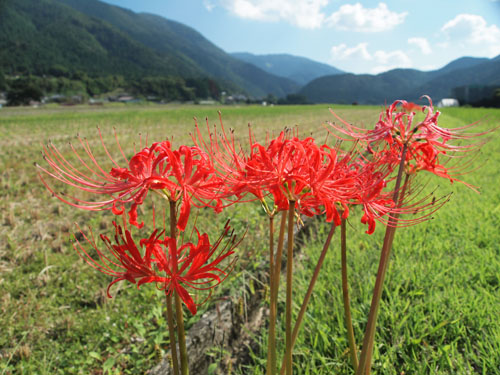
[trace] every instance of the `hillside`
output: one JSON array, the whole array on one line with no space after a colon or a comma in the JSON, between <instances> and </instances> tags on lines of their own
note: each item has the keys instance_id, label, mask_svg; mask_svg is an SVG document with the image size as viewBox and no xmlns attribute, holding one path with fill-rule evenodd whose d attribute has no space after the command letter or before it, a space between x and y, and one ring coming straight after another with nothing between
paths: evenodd
<instances>
[{"instance_id":1,"label":"hillside","mask_svg":"<svg viewBox=\"0 0 500 375\"><path fill-rule=\"evenodd\" d=\"M114 6L94 0L87 0L83 2L78 0L57 0L89 16L97 18L107 22L134 39L153 50L161 56L179 56L189 61L199 68L203 73L225 81L231 81L253 95L258 96L263 96L269 93L279 96L283 96L298 89L297 85L289 80L271 75L252 65L234 58L212 43L195 30L182 24L156 15L143 13L138 14L119 7Z\"/></svg>"},{"instance_id":2,"label":"hillside","mask_svg":"<svg viewBox=\"0 0 500 375\"><path fill-rule=\"evenodd\" d=\"M500 87L500 60L499 57L468 67L458 69L439 75L417 87L415 91L423 93L427 92L431 93L432 97L441 98L451 96L451 91L453 88L467 85L472 86L485 85L489 86L494 85Z\"/></svg>"},{"instance_id":3,"label":"hillside","mask_svg":"<svg viewBox=\"0 0 500 375\"><path fill-rule=\"evenodd\" d=\"M476 66L482 63L488 62L491 59L485 58L467 57L463 57L452 61L440 69L429 72L432 77L435 77L441 75L460 69L464 69Z\"/></svg>"},{"instance_id":4,"label":"hillside","mask_svg":"<svg viewBox=\"0 0 500 375\"><path fill-rule=\"evenodd\" d=\"M154 51L100 20L85 16L51 0L6 0L3 5L0 14L0 60L5 73L20 73L27 72L38 75L49 73L55 67L63 68L69 71L83 71L93 75L120 74L133 76L147 74L198 75L202 72L192 63L173 60L169 61L159 56Z\"/></svg>"},{"instance_id":5,"label":"hillside","mask_svg":"<svg viewBox=\"0 0 500 375\"><path fill-rule=\"evenodd\" d=\"M131 11L94 0L3 0L0 12L0 58L5 74L28 73L40 75L49 74L52 68L68 71L79 71L92 75L119 74L128 77L160 76L199 77L212 77L237 91L244 92L257 97L271 93L277 96L283 96L296 90L298 86L290 80L272 75L252 65L233 58L194 30L182 24L149 14L138 14Z\"/></svg>"},{"instance_id":6,"label":"hillside","mask_svg":"<svg viewBox=\"0 0 500 375\"><path fill-rule=\"evenodd\" d=\"M344 74L321 77L311 82L302 88L299 93L306 96L310 101L318 103L338 103L381 104L401 98L414 101L424 94L429 95L436 101L442 98L451 96L453 88L466 85L500 85L500 61L498 57L493 59L471 58L466 57L454 61L439 70L427 72L409 69L396 69L376 75L364 75Z\"/></svg>"},{"instance_id":7,"label":"hillside","mask_svg":"<svg viewBox=\"0 0 500 375\"><path fill-rule=\"evenodd\" d=\"M301 85L304 85L317 78L322 76L340 74L344 72L332 66L314 61L306 58L287 54L278 54L256 55L243 52L233 53L231 55L243 61L250 63L271 74L287 78Z\"/></svg>"}]
</instances>

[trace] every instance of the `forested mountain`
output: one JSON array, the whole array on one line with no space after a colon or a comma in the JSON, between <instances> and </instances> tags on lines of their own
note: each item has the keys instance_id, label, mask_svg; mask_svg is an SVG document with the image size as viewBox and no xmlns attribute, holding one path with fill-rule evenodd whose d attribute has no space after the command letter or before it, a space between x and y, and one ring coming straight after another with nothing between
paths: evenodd
<instances>
[{"instance_id":1,"label":"forested mountain","mask_svg":"<svg viewBox=\"0 0 500 375\"><path fill-rule=\"evenodd\" d=\"M36 75L47 74L54 68L85 72L89 74L124 74L128 75L157 74L165 74L169 72L173 75L192 75L201 73L193 64L167 61L150 49L99 19L91 18L66 6L51 0L3 0L0 12L0 59L4 72L12 74L29 72Z\"/></svg>"},{"instance_id":2,"label":"forested mountain","mask_svg":"<svg viewBox=\"0 0 500 375\"><path fill-rule=\"evenodd\" d=\"M168 76L188 78L199 77L211 77L234 89L256 96L271 94L282 96L295 91L298 87L295 83L285 78L274 76L254 66L232 57L214 45L193 29L179 23L151 14L138 14L128 10L93 0L1 0L0 17L0 61L5 74L29 73L38 75L50 74L51 70L79 71L92 75L120 74L127 77Z\"/></svg>"},{"instance_id":3,"label":"forested mountain","mask_svg":"<svg viewBox=\"0 0 500 375\"><path fill-rule=\"evenodd\" d=\"M491 60L487 58L467 57L463 57L452 61L440 69L429 72L430 76L434 77L454 71L460 69L464 69L476 66L476 65L490 61Z\"/></svg>"},{"instance_id":4,"label":"forested mountain","mask_svg":"<svg viewBox=\"0 0 500 375\"><path fill-rule=\"evenodd\" d=\"M426 72L409 69L396 69L376 75L364 75L344 74L321 77L304 86L299 92L313 102L324 103L338 103L381 104L401 98L414 101L422 95L429 95L436 101L442 98L451 96L454 88L462 86L483 86L500 85L500 56L492 59L466 57L454 61L439 70Z\"/></svg>"},{"instance_id":5,"label":"forested mountain","mask_svg":"<svg viewBox=\"0 0 500 375\"><path fill-rule=\"evenodd\" d=\"M276 54L258 55L242 52L237 53L232 53L232 56L252 64L269 73L287 78L301 85L304 85L316 78L328 75L342 74L344 72L332 66L314 61L306 58L287 54Z\"/></svg>"}]
</instances>

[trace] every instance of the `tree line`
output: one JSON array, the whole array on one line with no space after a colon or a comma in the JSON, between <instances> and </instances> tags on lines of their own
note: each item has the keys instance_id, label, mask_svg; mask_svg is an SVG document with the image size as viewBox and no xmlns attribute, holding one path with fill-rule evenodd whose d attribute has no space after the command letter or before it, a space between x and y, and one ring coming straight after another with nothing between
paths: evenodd
<instances>
[{"instance_id":1,"label":"tree line","mask_svg":"<svg viewBox=\"0 0 500 375\"><path fill-rule=\"evenodd\" d=\"M26 105L33 101L40 101L45 97L57 97L62 101L66 100L71 101L72 97L79 96L84 101L90 98L106 98L118 91L126 93L140 99L168 102L175 101L194 101L207 98L219 100L225 88L218 82L208 77L194 78L184 78L176 76L157 76L130 78L119 75L111 75L92 77L83 72L66 73L62 67L51 69L50 74L39 76L32 75L16 76L6 76L0 69L0 91L6 92L8 105Z\"/></svg>"}]
</instances>

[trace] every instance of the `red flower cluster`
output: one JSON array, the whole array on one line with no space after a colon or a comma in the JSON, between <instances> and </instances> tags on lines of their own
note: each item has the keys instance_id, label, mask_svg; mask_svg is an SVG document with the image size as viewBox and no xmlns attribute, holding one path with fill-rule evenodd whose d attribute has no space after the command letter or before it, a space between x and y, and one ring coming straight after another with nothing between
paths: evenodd
<instances>
[{"instance_id":1,"label":"red flower cluster","mask_svg":"<svg viewBox=\"0 0 500 375\"><path fill-rule=\"evenodd\" d=\"M301 139L297 136L289 137L287 132L282 132L275 138L263 144L256 142L251 132L249 137L250 143L248 156L242 147L236 144L232 133L228 136L221 122L221 133L211 133L209 142L205 142L198 127L194 141L198 147L203 147L211 157L218 172L225 183L224 198L230 198L235 195L241 199L247 192L263 202L265 196L270 195L276 208L280 210L287 210L291 201L295 201L298 212L307 216L311 216L326 213L326 221L340 225L341 217L348 218L350 205L363 205L365 212L363 222L369 225L369 233L373 233L375 221L385 215L393 205L392 200L385 195L373 193L386 186L385 180L390 172L382 160L368 162L359 157L355 159L351 153L346 153L337 148L333 148L325 144L318 146L311 137Z\"/></svg>"},{"instance_id":2,"label":"red flower cluster","mask_svg":"<svg viewBox=\"0 0 500 375\"><path fill-rule=\"evenodd\" d=\"M442 128L438 125L439 111L435 112L430 98L425 96L429 102L428 106L421 107L403 100L396 101L380 114L379 120L376 124L374 129L365 129L354 126L343 120L332 111L330 112L343 124L329 123L333 129L342 133L361 143L371 154L382 153L391 165L398 165L403 154L402 150L406 147L405 160L406 172L412 174L422 170L426 170L438 176L446 178L452 182L459 181L455 176L462 174L467 165L462 162L459 173L453 169L457 167L445 167L450 159L443 160L443 157L453 158L462 153L477 150L481 144L454 144L450 142L457 141L462 142L488 133L465 133L464 131L476 125L476 123L453 129ZM415 123L416 113L412 110L421 110L425 115L424 119L419 122ZM399 104L403 110L398 111Z\"/></svg>"},{"instance_id":3,"label":"red flower cluster","mask_svg":"<svg viewBox=\"0 0 500 375\"><path fill-rule=\"evenodd\" d=\"M420 199L412 195L417 190L410 185L416 172L424 170L453 181L457 180L441 158L477 149L477 145L454 145L452 141L463 141L485 133L467 134L463 132L475 124L451 130L437 126L439 112L435 112L431 103L423 108L404 101L396 101L384 111L373 129L358 128L337 117L343 125L331 124L332 129L349 136L364 147L361 153L341 151L339 147L317 144L313 138L299 138L297 134L283 132L262 144L256 141L250 129L248 147L243 147L235 140L232 132L226 133L221 121L220 132L211 133L207 142L196 124L193 147L184 145L174 150L168 140L144 147L128 160L117 141L118 147L126 163L122 166L112 158L99 133L103 148L113 167L108 171L98 163L87 141L78 137L83 153L71 145L74 162L69 161L52 143L44 148L44 157L50 168L39 168L53 178L81 191L107 197L99 201L86 200L76 196L58 193L40 176L47 187L58 199L75 207L91 210L110 210L116 215L125 215L125 205L129 204L128 214L130 223L140 229L144 224L138 222L137 207L144 202L150 190L170 201L172 209L178 208L178 217L171 217L180 232L185 230L192 206L211 206L218 212L225 206L244 200L247 195L259 200L267 207L266 200L272 199L274 207L268 213L289 209L290 202L294 202L297 212L309 216L326 214L326 221L339 225L349 214L350 207L360 205L363 210L362 223L368 225L367 233L373 233L377 220L389 225L409 225L425 220L447 200L429 201L428 197ZM192 313L196 313L196 304L187 289L209 289L221 282L228 273L219 265L233 253L237 243L226 227L220 238L211 246L207 234L198 235L198 243L185 243L179 247L176 236L169 238L156 230L147 238L141 239L137 247L130 231L115 224L115 243L105 236L101 236L112 257L107 256L99 250L93 238L86 238L97 253L100 261L93 260L78 242L75 247L81 256L93 267L115 278L109 286L123 279L138 284L156 282L168 294L177 293ZM425 212L410 220L400 219L399 214ZM401 187L402 169L396 178L393 174L400 164L407 178ZM416 122L415 109L421 109L425 115L422 121ZM401 191L407 192L402 202L396 198ZM222 239L231 238L220 250Z\"/></svg>"},{"instance_id":4,"label":"red flower cluster","mask_svg":"<svg viewBox=\"0 0 500 375\"><path fill-rule=\"evenodd\" d=\"M180 214L177 224L178 230L184 230L188 220L191 204L195 204L205 206L214 200L214 192L221 188L222 181L215 176L213 166L207 154L197 147L182 146L177 150L173 150L169 141L160 142L144 148L127 161L128 167L120 167L111 156L103 142L103 146L114 167L108 173L98 164L88 143L79 138L80 143L87 156L86 161L72 145L73 154L80 163L78 168L67 160L55 146L51 144L44 148L44 158L52 169L51 171L39 166L41 170L57 180L83 191L99 195L107 195L107 199L100 201L87 201L76 197L56 193L46 182L40 174L40 177L45 185L58 199L73 206L89 210L111 209L115 215L123 214L125 204L132 203L128 212L130 224L140 228L145 224L137 222L137 207L142 204L150 190L156 191L171 201L182 202L180 208Z\"/></svg>"},{"instance_id":5,"label":"red flower cluster","mask_svg":"<svg viewBox=\"0 0 500 375\"><path fill-rule=\"evenodd\" d=\"M235 247L239 244L232 232L230 226L226 224L223 232L215 242L211 244L207 234L198 234L198 243L187 242L179 247L176 239L166 236L156 230L147 238L141 239L138 247L129 230L125 230L114 222L115 229L114 244L108 237L100 235L112 257L106 255L100 250L92 236L83 236L98 255L99 260L94 259L77 240L74 245L75 249L84 260L94 268L115 278L108 286L108 298L110 287L119 281L126 280L137 285L138 289L144 283L154 283L168 295L175 292L179 295L191 313L196 314L197 306L187 289L204 290L210 290L219 284L226 278L236 259L223 266L224 261L234 253ZM144 249L141 254L140 248Z\"/></svg>"}]
</instances>

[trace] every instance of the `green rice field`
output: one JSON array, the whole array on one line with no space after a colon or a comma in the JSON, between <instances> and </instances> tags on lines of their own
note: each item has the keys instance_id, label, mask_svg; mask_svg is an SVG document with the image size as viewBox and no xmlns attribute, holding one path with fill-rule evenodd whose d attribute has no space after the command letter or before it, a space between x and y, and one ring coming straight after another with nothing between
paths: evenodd
<instances>
[{"instance_id":1,"label":"green rice field","mask_svg":"<svg viewBox=\"0 0 500 375\"><path fill-rule=\"evenodd\" d=\"M249 122L258 139L277 134L285 127L297 127L302 136L313 135L320 143L326 139L325 123L333 118L326 105L294 106L151 106L119 105L94 107L0 108L0 374L144 374L162 360L168 348L168 332L165 319L162 292L146 285L138 291L131 283L120 283L112 288L113 299L106 298L106 289L110 279L87 265L78 257L70 242L78 224L83 228L90 227L97 233L112 231L111 214L77 210L54 199L40 182L34 162L43 165L42 145L52 141L63 153L70 154L69 142L77 144L77 134L88 140L97 158L105 156L97 130L98 126L111 152L116 153L114 128L124 150L130 155L144 143L173 138L174 147L192 142L189 134L194 128L194 116L202 124L219 124L219 109L225 127L234 129L237 139L246 142ZM479 194L462 184L430 177L428 184L442 195L452 193L451 201L434 214L433 219L413 227L398 229L386 280L378 322L372 373L381 375L462 374L500 375L500 134L498 130L489 135L476 164L477 168L462 178L480 189ZM294 374L352 374L343 317L339 237L336 233L314 293L294 353ZM210 210L201 210L196 223L200 230L217 234L229 216L237 233L248 233L238 249L239 263L230 278L196 316L185 315L189 327L224 294L238 301L248 290L247 285L257 270L265 269L267 243L266 218L258 203L245 203L216 215ZM369 309L383 234L382 224L370 237L359 222L360 213L353 213L348 226L348 260L353 321L357 343L361 342ZM295 301L300 302L330 226L318 219L306 230L304 244L296 260L294 285ZM485 130L500 126L500 109L446 108L440 118L440 126L455 127L479 121L478 129ZM377 121L381 106L332 106L340 116L359 126L371 126ZM249 365L231 370L235 374L265 374L266 328L256 336ZM229 361L222 353L212 357L214 374L219 361ZM278 341L282 354L284 345L284 323Z\"/></svg>"}]
</instances>

